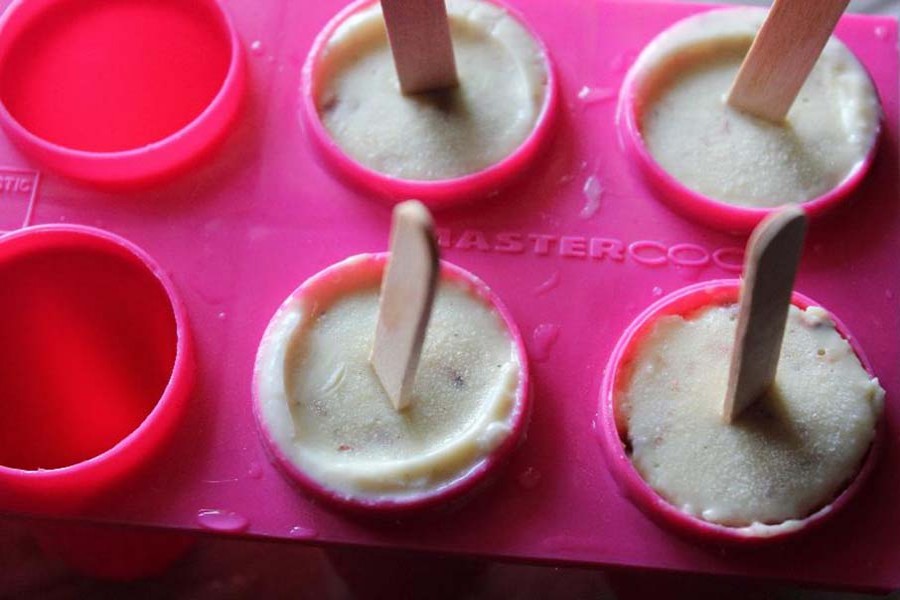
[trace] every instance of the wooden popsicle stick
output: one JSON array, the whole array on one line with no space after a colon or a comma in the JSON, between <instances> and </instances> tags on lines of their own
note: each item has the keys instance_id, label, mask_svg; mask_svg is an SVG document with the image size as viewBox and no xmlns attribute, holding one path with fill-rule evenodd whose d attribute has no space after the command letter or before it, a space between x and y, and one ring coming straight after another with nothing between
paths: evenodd
<instances>
[{"instance_id":1,"label":"wooden popsicle stick","mask_svg":"<svg viewBox=\"0 0 900 600\"><path fill-rule=\"evenodd\" d=\"M414 380L434 299L439 269L438 252L431 215L419 201L408 201L397 205L393 212L389 258L382 281L376 332L370 363L396 410L401 410L410 405Z\"/></svg>"},{"instance_id":2,"label":"wooden popsicle stick","mask_svg":"<svg viewBox=\"0 0 900 600\"><path fill-rule=\"evenodd\" d=\"M797 206L789 206L773 214L757 226L750 238L746 254L736 335L723 411L725 422L732 423L742 411L752 404L770 388L775 378L795 277L800 260L807 222L803 209Z\"/></svg>"},{"instance_id":3,"label":"wooden popsicle stick","mask_svg":"<svg viewBox=\"0 0 900 600\"><path fill-rule=\"evenodd\" d=\"M413 94L456 86L458 82L447 14L444 0L381 0L382 9L401 90L404 94Z\"/></svg>"},{"instance_id":4,"label":"wooden popsicle stick","mask_svg":"<svg viewBox=\"0 0 900 600\"><path fill-rule=\"evenodd\" d=\"M785 117L818 58L849 0L775 0L765 21L755 38L728 95L727 103L735 108L775 123L783 122Z\"/></svg>"}]
</instances>

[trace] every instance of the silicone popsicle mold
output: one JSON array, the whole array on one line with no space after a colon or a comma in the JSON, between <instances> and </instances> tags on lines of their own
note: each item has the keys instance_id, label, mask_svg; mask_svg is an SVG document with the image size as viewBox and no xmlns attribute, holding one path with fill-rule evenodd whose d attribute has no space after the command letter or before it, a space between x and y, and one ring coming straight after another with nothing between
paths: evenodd
<instances>
[{"instance_id":1,"label":"silicone popsicle mold","mask_svg":"<svg viewBox=\"0 0 900 600\"><path fill-rule=\"evenodd\" d=\"M621 142L625 149L631 153L640 171L656 189L658 197L686 216L714 228L729 232L746 233L753 229L761 220L778 209L739 206L726 203L691 189L676 179L657 163L644 142L640 127L640 118L637 114L642 83L652 72L652 64L640 56L626 76L621 89L617 117L621 127ZM831 210L850 197L869 171L877 151L880 132L880 126L872 144L862 161L835 187L823 194L802 204L810 218L817 218ZM671 29L678 27L682 23L675 23ZM666 34L671 30L666 30L661 36Z\"/></svg>"},{"instance_id":2,"label":"silicone popsicle mold","mask_svg":"<svg viewBox=\"0 0 900 600\"><path fill-rule=\"evenodd\" d=\"M605 370L600 396L597 433L606 453L608 465L624 494L652 518L664 525L687 535L713 542L725 542L745 544L759 544L780 541L808 531L822 524L839 512L858 492L872 470L882 442L883 432L883 419L876 430L876 436L856 476L834 500L805 518L779 525L740 528L723 526L689 515L668 502L647 484L633 465L622 440L627 436L618 423L615 397L622 384L620 380L628 363L645 337L659 318L667 315L688 315L706 306L738 303L740 288L740 280L718 280L699 283L677 291L656 302L645 310L626 330L615 347ZM874 377L874 372L862 349L843 323L829 312L837 330L850 344L866 371ZM802 309L820 305L795 291L792 304Z\"/></svg>"},{"instance_id":3,"label":"silicone popsicle mold","mask_svg":"<svg viewBox=\"0 0 900 600\"><path fill-rule=\"evenodd\" d=\"M240 106L245 80L243 57L236 30L218 0L166 1L87 0L18 0L9 6L0 20L0 123L9 137L40 164L70 177L104 185L137 185L172 176L199 160L227 132Z\"/></svg>"},{"instance_id":4,"label":"silicone popsicle mold","mask_svg":"<svg viewBox=\"0 0 900 600\"><path fill-rule=\"evenodd\" d=\"M531 133L512 153L500 161L478 172L458 178L431 181L402 179L376 171L354 160L335 143L319 117L315 99L319 85L317 67L322 52L337 28L349 18L372 4L374 0L360 0L349 5L332 19L317 37L304 65L301 92L302 113L307 130L327 162L349 182L375 194L378 198L391 202L412 198L419 199L433 209L485 198L493 194L519 176L536 157L552 130L558 95L556 69L542 40L517 11L501 2L486 0L500 6L519 21L541 47L548 74L545 97L541 111Z\"/></svg>"},{"instance_id":5,"label":"silicone popsicle mold","mask_svg":"<svg viewBox=\"0 0 900 600\"><path fill-rule=\"evenodd\" d=\"M786 581L812 585L885 591L900 588L900 485L900 446L891 437L900 425L900 312L898 165L898 87L897 24L893 19L845 16L836 31L869 70L885 107L881 143L870 172L853 195L863 201L844 204L813 222L797 287L839 314L863 347L887 392L884 446L866 487L828 523L793 541L753 551L697 544L656 525L620 493L592 429L604 366L626 326L654 300L692 283L738 276L746 240L680 217L660 201L617 142L616 99L628 67L651 38L679 19L711 7L684 3L510 0L545 43L555 62L559 95L557 119L545 151L494 199L437 213L437 229L443 257L488 281L517 323L528 352L534 404L527 438L492 484L453 513L395 527L370 525L314 503L271 464L252 415L251 384L258 341L274 311L299 282L349 255L383 250L387 242L391 211L324 165L298 114L303 64L318 33L345 5L342 1L256 3L222 0L247 50L247 107L218 151L195 170L152 189L113 195L35 169L6 136L0 135L0 229L16 229L24 223L79 222L119 233L141 246L170 271L190 318L197 359L197 385L180 426L152 464L96 499L78 515L82 521L243 535L326 545L371 546L531 561L683 571ZM5 485L0 485L0 512L39 513L10 506Z\"/></svg>"},{"instance_id":6,"label":"silicone popsicle mold","mask_svg":"<svg viewBox=\"0 0 900 600\"><path fill-rule=\"evenodd\" d=\"M470 273L449 263L441 261L441 279L463 284L473 295L492 306L504 323L510 337L516 348L521 370L515 395L511 430L506 439L486 457L473 464L465 474L450 483L418 495L400 498L388 496L380 497L352 497L332 489L304 471L290 459L269 429L262 415L260 388L260 370L265 362L261 344L254 373L254 414L263 439L273 459L286 475L327 504L366 515L384 517L415 513L434 508L446 508L456 504L496 476L498 468L508 461L510 454L524 438L530 412L529 371L524 342L508 310L486 284ZM352 256L325 269L307 280L284 301L283 307L301 301L328 304L335 298L372 285L378 285L387 262L388 253ZM271 321L264 338L274 326L283 327L279 318L280 308Z\"/></svg>"},{"instance_id":7,"label":"silicone popsicle mold","mask_svg":"<svg viewBox=\"0 0 900 600\"><path fill-rule=\"evenodd\" d=\"M57 225L29 228L0 237L0 275L5 293L0 301L0 339L0 378L4 387L4 417L0 429L0 488L8 502L53 513L68 514L110 485L118 481L156 453L180 420L193 377L193 360L186 313L169 280L143 251L119 236L86 227Z\"/></svg>"}]
</instances>

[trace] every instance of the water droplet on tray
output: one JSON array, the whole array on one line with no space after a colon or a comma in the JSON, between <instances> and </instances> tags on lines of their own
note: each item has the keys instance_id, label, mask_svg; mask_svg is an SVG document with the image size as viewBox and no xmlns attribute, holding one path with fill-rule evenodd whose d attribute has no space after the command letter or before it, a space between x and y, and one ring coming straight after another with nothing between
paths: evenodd
<instances>
[{"instance_id":1,"label":"water droplet on tray","mask_svg":"<svg viewBox=\"0 0 900 600\"><path fill-rule=\"evenodd\" d=\"M318 531L314 529L306 527L300 526L295 526L290 529L288 534L290 538L299 539L315 539L318 535Z\"/></svg>"},{"instance_id":2,"label":"water droplet on tray","mask_svg":"<svg viewBox=\"0 0 900 600\"><path fill-rule=\"evenodd\" d=\"M540 472L533 467L527 467L518 477L518 481L521 486L526 489L532 489L537 486L542 476Z\"/></svg>"},{"instance_id":3,"label":"water droplet on tray","mask_svg":"<svg viewBox=\"0 0 900 600\"><path fill-rule=\"evenodd\" d=\"M663 291L659 286L654 286L652 289L652 294L654 297L658 297L662 295Z\"/></svg>"},{"instance_id":4,"label":"water droplet on tray","mask_svg":"<svg viewBox=\"0 0 900 600\"><path fill-rule=\"evenodd\" d=\"M260 40L256 40L251 43L250 48L251 52L256 55L261 54L263 49L262 43Z\"/></svg>"},{"instance_id":5,"label":"water droplet on tray","mask_svg":"<svg viewBox=\"0 0 900 600\"><path fill-rule=\"evenodd\" d=\"M214 531L232 533L239 533L245 531L249 526L249 522L247 518L239 514L229 510L215 509L201 509L198 513L196 519L199 525L206 529Z\"/></svg>"},{"instance_id":6,"label":"water droplet on tray","mask_svg":"<svg viewBox=\"0 0 900 600\"><path fill-rule=\"evenodd\" d=\"M591 105L611 100L615 98L616 94L615 90L611 88L594 88L587 86L583 86L579 91L577 95L579 100L586 105Z\"/></svg>"},{"instance_id":7,"label":"water droplet on tray","mask_svg":"<svg viewBox=\"0 0 900 600\"><path fill-rule=\"evenodd\" d=\"M534 294L538 296L544 295L558 286L560 282L560 276L558 272L554 272L550 277L539 285L534 289Z\"/></svg>"},{"instance_id":8,"label":"water droplet on tray","mask_svg":"<svg viewBox=\"0 0 900 600\"><path fill-rule=\"evenodd\" d=\"M217 316L219 320L224 320L226 317L227 316L225 312L223 311L224 312L219 312Z\"/></svg>"},{"instance_id":9,"label":"water droplet on tray","mask_svg":"<svg viewBox=\"0 0 900 600\"><path fill-rule=\"evenodd\" d=\"M590 175L585 181L582 191L585 198L585 203L579 215L580 219L589 219L596 213L600 206L600 201L604 192L604 188L596 175Z\"/></svg>"},{"instance_id":10,"label":"water droplet on tray","mask_svg":"<svg viewBox=\"0 0 900 600\"><path fill-rule=\"evenodd\" d=\"M554 324L541 324L534 330L533 335L532 355L535 361L541 362L549 359L549 354L557 339L559 334L559 326Z\"/></svg>"},{"instance_id":11,"label":"water droplet on tray","mask_svg":"<svg viewBox=\"0 0 900 600\"><path fill-rule=\"evenodd\" d=\"M880 39L886 39L887 35L887 28L883 26L876 26L874 30L875 36Z\"/></svg>"},{"instance_id":12,"label":"water droplet on tray","mask_svg":"<svg viewBox=\"0 0 900 600\"><path fill-rule=\"evenodd\" d=\"M254 462L249 465L247 476L251 478L257 480L261 479L263 475L263 471L261 466L257 463Z\"/></svg>"},{"instance_id":13,"label":"water droplet on tray","mask_svg":"<svg viewBox=\"0 0 900 600\"><path fill-rule=\"evenodd\" d=\"M631 63L632 61L632 57L629 52L624 52L616 55L610 62L610 68L613 72L618 73L624 72Z\"/></svg>"}]
</instances>

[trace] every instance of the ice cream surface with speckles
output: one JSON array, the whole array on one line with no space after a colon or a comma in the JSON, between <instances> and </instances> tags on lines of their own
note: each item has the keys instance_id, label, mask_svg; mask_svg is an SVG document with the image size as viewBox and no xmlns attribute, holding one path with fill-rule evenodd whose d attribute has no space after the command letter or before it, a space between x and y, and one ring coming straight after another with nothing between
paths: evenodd
<instances>
[{"instance_id":1,"label":"ice cream surface with speckles","mask_svg":"<svg viewBox=\"0 0 900 600\"><path fill-rule=\"evenodd\" d=\"M637 109L641 133L648 150L661 167L688 188L725 203L751 207L769 207L811 200L833 189L860 167L876 140L881 115L878 96L865 70L855 57L836 37L829 41L782 124L774 124L732 108L724 102L745 55L766 14L764 10L743 8L712 11L686 19L657 37L638 58L638 68L643 70Z\"/></svg>"},{"instance_id":2,"label":"ice cream surface with speckles","mask_svg":"<svg viewBox=\"0 0 900 600\"><path fill-rule=\"evenodd\" d=\"M359 288L324 301L312 294L290 300L277 313L261 344L257 365L260 414L271 437L290 460L324 487L349 497L397 498L412 497L453 483L480 463L513 434L522 367L516 345L498 311L461 281L443 278L439 284L414 385L411 407L395 411L368 361L376 327L379 288L377 281L362 282Z\"/></svg>"},{"instance_id":3,"label":"ice cream surface with speckles","mask_svg":"<svg viewBox=\"0 0 900 600\"><path fill-rule=\"evenodd\" d=\"M448 90L405 96L400 91L380 6L377 2L355 14L339 25L325 46L318 66L316 104L320 118L338 146L353 159L380 173L411 180L449 179L475 173L501 161L513 152L533 130L547 98L548 65L539 45L519 22L499 6L482 0L448 0L447 7L460 86Z\"/></svg>"},{"instance_id":4,"label":"ice cream surface with speckles","mask_svg":"<svg viewBox=\"0 0 900 600\"><path fill-rule=\"evenodd\" d=\"M838 333L825 310L813 307L803 310L791 306L774 389L728 425L721 415L736 327L737 305L707 307L694 315L661 317L640 343L615 396L620 427L625 427L634 465L648 484L669 502L684 512L711 522L737 527L787 526L828 505L855 476L871 444L883 406L884 390L865 370L848 342Z\"/></svg>"}]
</instances>

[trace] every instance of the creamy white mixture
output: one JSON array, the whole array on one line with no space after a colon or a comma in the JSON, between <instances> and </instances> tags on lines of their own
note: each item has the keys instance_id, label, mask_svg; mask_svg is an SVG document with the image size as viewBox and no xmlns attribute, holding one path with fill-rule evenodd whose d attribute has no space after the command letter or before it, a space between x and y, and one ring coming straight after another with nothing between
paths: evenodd
<instances>
[{"instance_id":1,"label":"creamy white mixture","mask_svg":"<svg viewBox=\"0 0 900 600\"><path fill-rule=\"evenodd\" d=\"M766 14L763 10L743 8L708 12L686 19L657 37L642 54L637 64L645 73L639 85L638 117L645 144L660 166L686 186L715 199L734 205L768 207L810 200L834 188L858 168L875 141L880 121L880 103L867 73L850 51L839 40L831 38L790 110L784 124L776 125L730 108L724 101L754 36Z\"/></svg>"},{"instance_id":2,"label":"creamy white mixture","mask_svg":"<svg viewBox=\"0 0 900 600\"><path fill-rule=\"evenodd\" d=\"M447 179L478 172L502 160L516 149L534 128L546 98L548 66L538 44L517 20L496 5L478 0L447 0L447 6L460 85L454 89L405 97L400 91L379 2L349 18L335 32L323 52L319 67L319 89L316 102L320 117L337 144L355 160L376 171L401 178L415 180Z\"/></svg>"},{"instance_id":3,"label":"creamy white mixture","mask_svg":"<svg viewBox=\"0 0 900 600\"><path fill-rule=\"evenodd\" d=\"M409 408L399 412L393 408L368 361L375 333L379 291L376 284L343 296L325 307L312 298L291 302L280 310L261 345L258 372L261 414L272 437L294 464L327 487L352 497L399 497L420 495L453 482L475 467L511 434L521 367L516 347L498 313L458 282L440 281Z\"/></svg>"},{"instance_id":4,"label":"creamy white mixture","mask_svg":"<svg viewBox=\"0 0 900 600\"><path fill-rule=\"evenodd\" d=\"M872 441L883 403L884 390L863 368L848 342L839 335L824 309L791 307L773 392L750 407L731 425L725 423L721 415L736 327L737 305L708 308L686 319L679 316L662 317L641 344L633 362L631 376L617 396L619 416L626 422L633 462L645 481L668 501L685 512L708 521L738 527L776 525L803 518L830 503L856 474Z\"/></svg>"}]
</instances>

